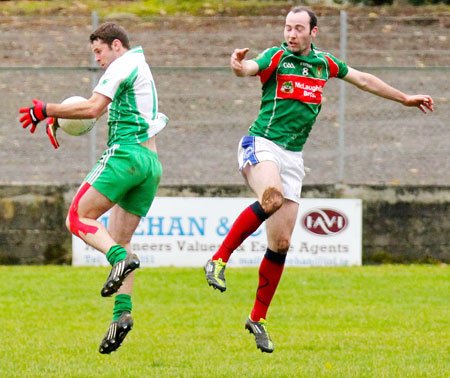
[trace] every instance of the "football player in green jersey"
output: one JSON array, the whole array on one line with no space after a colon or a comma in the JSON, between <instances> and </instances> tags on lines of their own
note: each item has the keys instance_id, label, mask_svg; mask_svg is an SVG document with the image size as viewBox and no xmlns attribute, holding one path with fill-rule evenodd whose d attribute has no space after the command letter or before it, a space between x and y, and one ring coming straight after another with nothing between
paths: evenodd
<instances>
[{"instance_id":1,"label":"football player in green jersey","mask_svg":"<svg viewBox=\"0 0 450 378\"><path fill-rule=\"evenodd\" d=\"M168 119L162 113L158 113L158 100L154 81L141 47L130 48L127 33L122 27L114 23L105 23L90 35L91 48L97 62L105 71L91 97L86 101L67 104L54 104L33 100L35 106L21 109L23 127L31 126L32 134L39 122L47 118L47 132L54 147L58 148L54 118L82 119L99 117L108 111L108 148L81 185L72 201L66 223L69 230L88 244L105 254L108 261L113 267L101 291L101 296L108 297L117 292L113 313L113 319L99 349L100 353L108 354L117 349L133 326L131 315L132 305L131 298L134 270L140 266L139 258L131 251L130 241L142 217L146 215L156 194L162 172L156 149L156 135L166 126ZM109 210L111 210L107 229L96 219Z\"/></svg>"},{"instance_id":2,"label":"football player in green jersey","mask_svg":"<svg viewBox=\"0 0 450 378\"><path fill-rule=\"evenodd\" d=\"M312 42L318 31L316 16L309 8L295 7L287 15L284 30L285 41L281 46L267 49L255 59L245 60L248 48L236 49L231 56L231 66L236 76L241 77L258 75L262 83L262 98L259 116L249 129L249 135L243 137L240 142L238 156L240 170L248 185L256 195L257 200L240 214L232 226L219 249L204 266L208 284L221 291L226 291L225 270L226 264L234 250L265 221L267 231L268 247L259 269L259 281L254 306L244 326L255 336L257 347L264 352L273 352L274 345L267 331L266 314L281 277L297 216L304 173L302 150L321 107L322 91L325 84L332 77L340 78L363 90L410 107L416 107L425 113L433 110L433 99L427 95L408 95L394 88L375 76L352 68L330 54L317 49Z\"/></svg>"}]
</instances>

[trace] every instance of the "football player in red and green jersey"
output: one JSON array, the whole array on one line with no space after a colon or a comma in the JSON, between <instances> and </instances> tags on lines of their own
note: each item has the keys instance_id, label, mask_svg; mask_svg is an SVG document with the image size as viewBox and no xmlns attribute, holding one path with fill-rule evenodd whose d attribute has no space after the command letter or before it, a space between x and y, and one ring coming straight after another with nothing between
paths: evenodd
<instances>
[{"instance_id":1,"label":"football player in red and green jersey","mask_svg":"<svg viewBox=\"0 0 450 378\"><path fill-rule=\"evenodd\" d=\"M265 221L267 231L268 247L259 269L259 282L254 306L244 326L255 336L257 346L261 351L270 353L275 349L267 330L266 314L282 273L297 215L304 172L302 150L321 108L322 92L327 81L334 77L344 80L363 90L410 107L418 107L422 112L433 111L433 99L427 95L408 95L394 88L375 76L352 68L328 53L318 50L312 42L318 31L316 16L309 8L295 7L287 15L284 30L285 41L281 46L267 49L255 59L245 60L248 48L236 49L231 56L231 66L236 76L241 77L259 75L262 85L262 98L259 116L249 129L249 135L243 137L240 142L238 156L240 170L246 181L257 197L257 201L244 210L235 221L219 249L204 266L208 284L221 291L226 291L225 270L226 264L234 250Z\"/></svg>"}]
</instances>

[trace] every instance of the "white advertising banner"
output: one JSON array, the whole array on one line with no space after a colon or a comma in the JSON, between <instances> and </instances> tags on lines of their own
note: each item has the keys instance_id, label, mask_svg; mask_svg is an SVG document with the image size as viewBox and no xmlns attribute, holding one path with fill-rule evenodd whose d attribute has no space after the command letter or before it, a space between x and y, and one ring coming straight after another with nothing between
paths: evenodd
<instances>
[{"instance_id":1,"label":"white advertising banner","mask_svg":"<svg viewBox=\"0 0 450 378\"><path fill-rule=\"evenodd\" d=\"M243 209L254 202L255 198L224 198L176 197L156 197L148 214L141 221L132 239L132 250L139 256L142 267L170 266L201 267L217 250L234 221ZM285 266L337 266L362 265L362 204L360 199L302 199ZM267 247L265 223L257 231L246 239L242 245L234 252L227 266L259 266ZM109 265L104 255L86 244L77 237L73 236L73 266L88 266ZM98 219L107 227L109 219L108 213Z\"/></svg>"}]
</instances>

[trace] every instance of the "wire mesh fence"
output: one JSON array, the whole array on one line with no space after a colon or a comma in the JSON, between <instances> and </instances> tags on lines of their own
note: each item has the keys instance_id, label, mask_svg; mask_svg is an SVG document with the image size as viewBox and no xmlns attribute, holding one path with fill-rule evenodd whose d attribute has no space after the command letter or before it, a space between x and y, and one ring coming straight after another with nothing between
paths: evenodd
<instances>
[{"instance_id":1,"label":"wire mesh fence","mask_svg":"<svg viewBox=\"0 0 450 378\"><path fill-rule=\"evenodd\" d=\"M450 185L450 149L450 58L450 14L421 19L385 17L348 18L346 62L352 66L374 74L405 92L430 94L435 100L435 113L424 115L418 110L376 97L346 84L345 111L345 151L338 150L339 114L339 79L330 80L325 87L322 111L305 147L306 184L346 182L357 184L389 184ZM284 17L224 18L163 18L132 20L117 20L129 30L133 45L142 45L154 75L160 100L160 110L170 117L170 124L158 137L159 153L164 169L162 184L242 184L242 179L237 171L236 152L239 139L258 115L260 96L260 84L257 78L235 78L228 66L230 52L237 47L251 47L250 58L267 47L281 44ZM90 68L91 56L87 39L91 29L90 18L53 19L50 24L46 20L3 17L0 28L3 56L0 60L0 160L0 183L74 183L82 180L91 167L90 136L71 137L58 131L61 148L53 151L42 126L33 136L20 127L18 109L31 103L34 97L49 102L59 102L72 95L90 96L95 76ZM317 46L339 56L339 15L320 18ZM99 158L105 147L107 131L106 120L102 118L96 126L95 152ZM343 158L344 168L342 177L338 178L340 152ZM417 41L420 37L422 49L417 51ZM17 41L19 30L24 37Z\"/></svg>"}]
</instances>

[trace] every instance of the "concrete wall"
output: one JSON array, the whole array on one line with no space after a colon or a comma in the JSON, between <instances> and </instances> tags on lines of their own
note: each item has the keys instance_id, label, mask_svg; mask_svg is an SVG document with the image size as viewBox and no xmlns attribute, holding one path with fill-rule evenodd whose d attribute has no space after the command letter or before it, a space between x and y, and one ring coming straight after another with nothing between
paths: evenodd
<instances>
[{"instance_id":1,"label":"concrete wall","mask_svg":"<svg viewBox=\"0 0 450 378\"><path fill-rule=\"evenodd\" d=\"M363 263L404 262L441 262L450 263L450 187L412 186L368 186L319 185L303 187L303 198L361 198L363 202ZM65 219L68 207L77 187L68 185L54 186L0 186L0 264L71 264L71 234L65 229ZM253 197L252 193L244 186L171 186L161 187L158 196L194 196Z\"/></svg>"}]
</instances>

